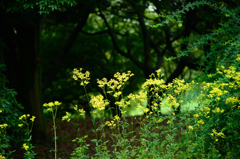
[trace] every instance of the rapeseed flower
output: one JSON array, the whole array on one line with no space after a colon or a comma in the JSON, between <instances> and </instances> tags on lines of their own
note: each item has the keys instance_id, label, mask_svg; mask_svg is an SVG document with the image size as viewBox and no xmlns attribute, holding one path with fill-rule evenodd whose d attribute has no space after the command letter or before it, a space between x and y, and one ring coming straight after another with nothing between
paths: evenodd
<instances>
[{"instance_id":1,"label":"rapeseed flower","mask_svg":"<svg viewBox=\"0 0 240 159\"><path fill-rule=\"evenodd\" d=\"M81 115L83 116L86 112L85 110L81 109L78 110L80 114Z\"/></svg>"},{"instance_id":2,"label":"rapeseed flower","mask_svg":"<svg viewBox=\"0 0 240 159\"><path fill-rule=\"evenodd\" d=\"M80 85L83 86L87 85L89 83L90 77L89 79L90 75L90 73L91 72L87 71L84 73L82 73L82 68L79 69L79 70L75 68L73 71L73 78L74 80L78 80L79 78L80 82Z\"/></svg>"},{"instance_id":3,"label":"rapeseed flower","mask_svg":"<svg viewBox=\"0 0 240 159\"><path fill-rule=\"evenodd\" d=\"M204 121L200 120L198 122L198 127L200 123L201 126L202 125L204 124Z\"/></svg>"},{"instance_id":4,"label":"rapeseed flower","mask_svg":"<svg viewBox=\"0 0 240 159\"><path fill-rule=\"evenodd\" d=\"M115 125L114 120L110 121L106 121L105 124L110 127L112 127L116 126L116 123Z\"/></svg>"},{"instance_id":5,"label":"rapeseed flower","mask_svg":"<svg viewBox=\"0 0 240 159\"><path fill-rule=\"evenodd\" d=\"M93 108L95 108L99 110L104 110L105 108L109 103L106 99L105 101L104 98L102 95L93 96L92 94L90 102Z\"/></svg>"},{"instance_id":6,"label":"rapeseed flower","mask_svg":"<svg viewBox=\"0 0 240 159\"><path fill-rule=\"evenodd\" d=\"M26 143L24 143L23 146L25 150L26 150L30 147L26 145Z\"/></svg>"},{"instance_id":7,"label":"rapeseed flower","mask_svg":"<svg viewBox=\"0 0 240 159\"><path fill-rule=\"evenodd\" d=\"M52 112L57 109L57 107L61 105L62 103L63 102L55 101L54 102L44 103L43 106L44 107L48 108L47 109L47 111Z\"/></svg>"},{"instance_id":8,"label":"rapeseed flower","mask_svg":"<svg viewBox=\"0 0 240 159\"><path fill-rule=\"evenodd\" d=\"M18 124L19 127L22 127L24 125L22 124Z\"/></svg>"},{"instance_id":9,"label":"rapeseed flower","mask_svg":"<svg viewBox=\"0 0 240 159\"><path fill-rule=\"evenodd\" d=\"M68 123L70 120L71 120L69 116L69 112L66 112L66 115L62 117L62 121L67 120Z\"/></svg>"},{"instance_id":10,"label":"rapeseed flower","mask_svg":"<svg viewBox=\"0 0 240 159\"><path fill-rule=\"evenodd\" d=\"M231 103L231 104L235 104L239 102L240 102L240 99L239 101L238 97L230 97L226 99L226 104Z\"/></svg>"},{"instance_id":11,"label":"rapeseed flower","mask_svg":"<svg viewBox=\"0 0 240 159\"><path fill-rule=\"evenodd\" d=\"M1 124L0 126L3 130L4 129L9 125L7 124Z\"/></svg>"},{"instance_id":12,"label":"rapeseed flower","mask_svg":"<svg viewBox=\"0 0 240 159\"><path fill-rule=\"evenodd\" d=\"M193 130L193 127L191 126L188 127L190 128L188 129Z\"/></svg>"},{"instance_id":13,"label":"rapeseed flower","mask_svg":"<svg viewBox=\"0 0 240 159\"><path fill-rule=\"evenodd\" d=\"M240 54L237 54L237 56L236 61L240 61Z\"/></svg>"},{"instance_id":14,"label":"rapeseed flower","mask_svg":"<svg viewBox=\"0 0 240 159\"><path fill-rule=\"evenodd\" d=\"M114 120L120 120L120 117L117 115L115 115L114 118Z\"/></svg>"},{"instance_id":15,"label":"rapeseed flower","mask_svg":"<svg viewBox=\"0 0 240 159\"><path fill-rule=\"evenodd\" d=\"M33 122L34 121L36 117L35 116L31 116L33 117L29 119Z\"/></svg>"}]
</instances>

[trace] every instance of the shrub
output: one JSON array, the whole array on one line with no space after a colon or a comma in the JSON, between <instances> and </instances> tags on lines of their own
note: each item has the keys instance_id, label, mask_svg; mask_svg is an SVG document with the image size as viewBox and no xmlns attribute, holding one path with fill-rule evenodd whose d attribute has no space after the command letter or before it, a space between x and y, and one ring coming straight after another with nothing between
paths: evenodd
<instances>
[{"instance_id":1,"label":"shrub","mask_svg":"<svg viewBox=\"0 0 240 159\"><path fill-rule=\"evenodd\" d=\"M19 146L22 144L25 135L24 132L25 132L23 128L18 127L18 124L21 124L21 120L20 122L18 118L22 115L21 109L22 111L23 107L18 103L17 102L15 97L17 93L12 89L7 88L6 86L7 80L4 74L5 69L5 65L1 64L0 65L0 112L1 110L0 119L0 124L7 124L7 127L5 127L5 130L0 128L0 132L1 131L6 130L6 133L0 133L0 151L3 154L10 150L10 145Z\"/></svg>"}]
</instances>

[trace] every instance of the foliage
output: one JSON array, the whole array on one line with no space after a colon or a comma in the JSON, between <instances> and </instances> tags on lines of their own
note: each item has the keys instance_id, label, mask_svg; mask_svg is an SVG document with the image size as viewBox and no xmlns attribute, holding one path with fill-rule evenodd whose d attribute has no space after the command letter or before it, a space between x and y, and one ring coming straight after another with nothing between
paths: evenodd
<instances>
[{"instance_id":1,"label":"foliage","mask_svg":"<svg viewBox=\"0 0 240 159\"><path fill-rule=\"evenodd\" d=\"M217 73L208 77L221 76L213 82L208 82L202 81L187 83L183 80L175 79L173 82L166 85L162 78L161 70L159 70L148 79L142 86L143 91L138 94L129 94L128 98L114 102L122 108L129 106L130 102L144 100L147 96L147 91L149 87L154 85L153 90L155 92L153 103L148 103L153 107L152 111L143 107L138 101L136 107L143 110L146 115L138 120L133 115L130 124L125 117L120 118L120 113L110 119L102 118L93 132L97 134L100 130L100 138L96 137L93 141L96 145L96 158L160 158L193 158L197 157L204 158L236 158L240 155L238 151L239 134L237 133L239 129L239 118L240 102L239 97L240 72L239 68L240 55L238 55L233 66L226 70L222 65ZM115 79L104 79L98 81L99 87L105 90L106 93L110 93L118 97L118 92L132 74L130 73L117 73L114 75ZM191 111L183 112L177 116L174 111L177 107L191 99L184 98L184 94L189 90L195 88L200 89L201 94L197 97L201 104L198 109ZM96 95L91 97L90 106L103 113L108 106L105 97ZM79 143L80 147L76 148L72 154L73 158L81 157L86 158L91 157L85 153L89 145L84 144L86 136L73 140ZM156 102L163 102L164 99L170 109L170 113L165 116L161 116L160 109L163 105L156 105ZM89 73L82 73L80 68L74 79L79 78L84 88L84 81L89 80ZM113 151L109 151L108 142L106 139L106 132L109 128L111 132L112 145ZM133 130L133 120L136 120L140 125L140 130ZM70 117L68 113L61 119L70 122ZM76 105L75 110L79 111L80 116L85 114L84 110L78 109ZM157 94L165 89L165 92L162 97ZM125 113L124 109L120 109L123 117ZM166 122L167 126L160 125L162 122ZM178 132L181 132L181 136L177 136ZM129 128L132 131L128 132Z\"/></svg>"},{"instance_id":2,"label":"foliage","mask_svg":"<svg viewBox=\"0 0 240 159\"><path fill-rule=\"evenodd\" d=\"M51 112L53 120L53 123L54 137L55 148L54 146L55 149L54 150L50 150L50 152L53 151L55 155L55 159L57 159L57 138L56 129L56 125L55 120L56 122L57 111L59 107L61 104L61 102L55 101L56 102L44 103L43 106L46 107L48 112Z\"/></svg>"},{"instance_id":3,"label":"foliage","mask_svg":"<svg viewBox=\"0 0 240 159\"><path fill-rule=\"evenodd\" d=\"M200 35L191 36L182 41L184 43L188 41L192 44L188 46L186 50L180 51L178 58L186 56L196 48L207 47L208 49L201 64L203 72L200 71L195 80L188 83L183 80L176 79L171 83L166 84L159 69L151 75L142 86L142 90L136 94L132 93L124 98L123 93L123 89L125 84L133 74L131 72L123 73L116 73L112 79L106 78L97 81L99 87L104 92L101 94L92 94L88 102L93 112L97 111L104 114L106 109L110 109L110 103L120 107L120 112L115 112L118 114L109 118L104 117L97 121L93 118L93 123L96 128L92 131L96 134L96 139L92 140L96 145L96 151L95 158L239 158L239 133L240 128L239 119L240 102L239 98L240 86L240 54L238 53L239 47L239 8L233 9L227 9L224 5L220 6L203 0L196 2L187 4L182 10L178 10L170 16L162 14L161 18L166 18L162 25L173 20L177 21L179 27L182 27L181 15L192 9L204 5L214 9L219 15L217 19L220 20L219 27L211 33ZM190 89L196 89L192 98L197 98L200 104L198 109L177 114L174 113L182 104L192 100L184 97ZM80 130L78 127L78 137L72 142L76 142L80 145L72 153L73 158L87 158L91 157L87 153L88 145L84 143L86 136L80 137ZM85 88L90 80L90 73L75 69L73 72L73 78L80 81L80 85L84 87L88 99L89 95ZM130 124L125 117L126 113L125 109L133 102L135 102L137 109L141 110L139 115L146 114L138 119L132 115ZM59 102L44 104L52 114L54 123L55 157L57 157L57 153L56 140L57 142L55 121ZM153 93L152 96L153 100L149 100L148 106L153 110L143 107L142 102L148 97L147 93L150 88ZM111 152L106 137L106 131L111 130L111 139L114 144L110 145L113 150ZM161 113L161 107L165 106L170 109L170 113L164 117ZM77 110L81 117L86 111L75 106L73 110ZM139 123L140 129L133 130L133 120ZM67 111L63 119L70 122L70 116ZM164 122L168 124L164 127L160 124ZM114 100L110 100L109 95L113 96ZM206 21L212 17L206 17ZM176 59L173 56L170 60ZM164 101L167 105L162 105ZM178 132L182 133L178 136Z\"/></svg>"},{"instance_id":4,"label":"foliage","mask_svg":"<svg viewBox=\"0 0 240 159\"><path fill-rule=\"evenodd\" d=\"M34 116L32 116L29 120L30 114L23 114L23 115L19 117L19 120L23 123L18 125L18 126L22 128L25 126L26 126L25 132L25 136L28 138L24 139L24 142L22 146L23 149L27 151L24 154L24 158L30 159L35 158L36 152L35 154L33 150L35 147L31 144L32 136L30 134L32 130L33 124L34 121L36 117Z\"/></svg>"},{"instance_id":5,"label":"foliage","mask_svg":"<svg viewBox=\"0 0 240 159\"><path fill-rule=\"evenodd\" d=\"M240 45L240 41L239 36L240 32L238 28L240 21L239 13L240 11L239 7L232 8L227 8L224 2L221 5L216 3L203 0L197 1L192 3L190 2L181 9L174 12L170 15L158 15L164 19L161 23L152 26L155 27L163 26L172 21L176 21L181 27L183 22L181 19L182 15L191 10L198 10L199 7L203 6L207 6L209 7L217 13L217 16L205 16L205 21L209 21L218 20L218 27L212 30L210 33L193 35L182 40L182 43L187 43L185 42L191 41L190 45L185 50L181 50L177 55L177 57L169 57L170 60L183 57L184 56L189 56L190 53L194 52L196 48L200 49L203 47L210 49L206 50L204 58L201 60L200 67L204 70L206 74L215 72L217 66L222 65L228 68L233 62L238 52Z\"/></svg>"},{"instance_id":6,"label":"foliage","mask_svg":"<svg viewBox=\"0 0 240 159\"><path fill-rule=\"evenodd\" d=\"M64 0L54 1L44 0L40 1L32 0L34 1L27 0L29 1L21 0L12 0L8 1L2 1L0 4L1 7L8 12L21 12L28 9L34 9L38 8L40 14L45 13L50 13L50 12L67 5L74 6L72 5L76 5L76 1L74 0Z\"/></svg>"},{"instance_id":7,"label":"foliage","mask_svg":"<svg viewBox=\"0 0 240 159\"><path fill-rule=\"evenodd\" d=\"M18 120L19 116L23 115L22 114L21 110L24 108L18 103L17 102L15 97L17 93L12 89L6 88L7 80L4 74L5 69L5 65L1 63L0 68L0 111L1 109L0 122L2 124L7 124L7 127L5 127L5 132L7 133L2 133L0 134L1 144L0 150L2 154L6 153L6 150L10 152L10 145L19 146L20 146L23 141L25 135L24 133L24 129L18 127L18 124L21 124L21 121Z\"/></svg>"}]
</instances>

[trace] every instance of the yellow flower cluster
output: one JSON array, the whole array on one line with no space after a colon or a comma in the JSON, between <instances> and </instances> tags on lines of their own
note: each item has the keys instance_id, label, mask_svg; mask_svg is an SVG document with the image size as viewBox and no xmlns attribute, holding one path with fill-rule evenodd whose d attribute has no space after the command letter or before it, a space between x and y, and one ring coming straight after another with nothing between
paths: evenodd
<instances>
[{"instance_id":1,"label":"yellow flower cluster","mask_svg":"<svg viewBox=\"0 0 240 159\"><path fill-rule=\"evenodd\" d=\"M2 113L2 110L0 110L0 113Z\"/></svg>"},{"instance_id":2,"label":"yellow flower cluster","mask_svg":"<svg viewBox=\"0 0 240 159\"><path fill-rule=\"evenodd\" d=\"M149 108L145 108L143 111L145 112L143 113L146 113L150 111L150 109Z\"/></svg>"},{"instance_id":3,"label":"yellow flower cluster","mask_svg":"<svg viewBox=\"0 0 240 159\"><path fill-rule=\"evenodd\" d=\"M61 105L62 103L63 102L56 101L54 102L44 103L43 106L44 107L48 108L47 109L47 111L51 112L55 111L54 110L55 105L57 107Z\"/></svg>"},{"instance_id":4,"label":"yellow flower cluster","mask_svg":"<svg viewBox=\"0 0 240 159\"><path fill-rule=\"evenodd\" d=\"M116 126L115 121L121 120L119 119L121 118L117 115L113 117L115 118L111 121L106 121L105 124L110 127L112 127Z\"/></svg>"},{"instance_id":5,"label":"yellow flower cluster","mask_svg":"<svg viewBox=\"0 0 240 159\"><path fill-rule=\"evenodd\" d=\"M163 89L166 89L168 87L165 85L165 81L163 79L159 79L153 78L155 79L149 78L151 79L147 79L146 82L144 82L143 86L142 84L142 89L145 89L150 87L151 86L157 86ZM157 89L159 88L155 88L155 90Z\"/></svg>"},{"instance_id":6,"label":"yellow flower cluster","mask_svg":"<svg viewBox=\"0 0 240 159\"><path fill-rule=\"evenodd\" d=\"M19 127L22 127L24 125L22 124L18 124Z\"/></svg>"},{"instance_id":7,"label":"yellow flower cluster","mask_svg":"<svg viewBox=\"0 0 240 159\"><path fill-rule=\"evenodd\" d=\"M78 111L79 112L81 116L85 115L85 113L86 113L84 109L78 109L78 107L79 106L75 105L74 110Z\"/></svg>"},{"instance_id":8,"label":"yellow flower cluster","mask_svg":"<svg viewBox=\"0 0 240 159\"><path fill-rule=\"evenodd\" d=\"M149 78L151 79L147 79L146 82L144 82L143 86L142 84L142 89L146 89L152 86L156 86L154 88L155 91L157 91L160 89L158 88L165 89L168 87L165 85L165 81L163 79ZM154 90L149 90L152 91Z\"/></svg>"},{"instance_id":9,"label":"yellow flower cluster","mask_svg":"<svg viewBox=\"0 0 240 159\"><path fill-rule=\"evenodd\" d=\"M239 101L238 97L230 97L226 99L226 104L231 103L232 104L236 104L240 102L240 99Z\"/></svg>"},{"instance_id":10,"label":"yellow flower cluster","mask_svg":"<svg viewBox=\"0 0 240 159\"><path fill-rule=\"evenodd\" d=\"M88 84L90 79L89 76L90 78L90 73L91 72L87 71L84 73L82 73L82 68L79 69L79 70L75 68L73 71L73 78L74 80L78 80L79 79L81 83L79 84L82 86L84 86Z\"/></svg>"},{"instance_id":11,"label":"yellow flower cluster","mask_svg":"<svg viewBox=\"0 0 240 159\"><path fill-rule=\"evenodd\" d=\"M204 123L204 121L200 120L198 122L198 126L205 124Z\"/></svg>"},{"instance_id":12,"label":"yellow flower cluster","mask_svg":"<svg viewBox=\"0 0 240 159\"><path fill-rule=\"evenodd\" d=\"M5 159L6 157L1 154L0 155L0 159Z\"/></svg>"},{"instance_id":13,"label":"yellow flower cluster","mask_svg":"<svg viewBox=\"0 0 240 159\"><path fill-rule=\"evenodd\" d=\"M212 135L213 137L216 136L214 137L220 136L221 138L225 138L225 136L223 132L221 132L217 133L216 129L212 129L211 137ZM218 141L218 139L215 140Z\"/></svg>"},{"instance_id":14,"label":"yellow flower cluster","mask_svg":"<svg viewBox=\"0 0 240 159\"><path fill-rule=\"evenodd\" d=\"M131 77L134 75L134 74L130 72L132 71L128 71L127 73L122 73L122 74L118 72L114 74L114 78L116 79L110 79L109 81L105 78L104 78L101 80L97 79L98 86L101 88L104 88L106 86L113 90L113 91L118 90L120 90L123 86L129 79ZM114 95L115 97L119 97L117 96L121 95L121 91L117 91ZM112 91L108 91L108 93L112 93Z\"/></svg>"},{"instance_id":15,"label":"yellow flower cluster","mask_svg":"<svg viewBox=\"0 0 240 159\"><path fill-rule=\"evenodd\" d=\"M23 120L21 121L25 120L26 121L29 116L30 118L30 114L24 114L18 118L20 119L18 120ZM30 119L33 123L36 117L34 116L33 115ZM19 127L22 127L22 124L18 124Z\"/></svg>"},{"instance_id":16,"label":"yellow flower cluster","mask_svg":"<svg viewBox=\"0 0 240 159\"><path fill-rule=\"evenodd\" d=\"M129 105L130 105L130 101L125 101L124 99L120 99L122 100L115 102L116 105L124 109L125 108Z\"/></svg>"},{"instance_id":17,"label":"yellow flower cluster","mask_svg":"<svg viewBox=\"0 0 240 159\"><path fill-rule=\"evenodd\" d=\"M123 73L121 74L118 72L114 74L114 77L118 80L121 85L122 85L127 81L128 81L130 77L134 76L133 72L132 74L131 71L126 72L128 73Z\"/></svg>"},{"instance_id":18,"label":"yellow flower cluster","mask_svg":"<svg viewBox=\"0 0 240 159\"><path fill-rule=\"evenodd\" d=\"M7 124L0 124L0 126L3 130L4 129L9 125Z\"/></svg>"},{"instance_id":19,"label":"yellow flower cluster","mask_svg":"<svg viewBox=\"0 0 240 159\"><path fill-rule=\"evenodd\" d=\"M106 121L105 124L110 127L112 127L116 126L116 125L113 120L111 121Z\"/></svg>"},{"instance_id":20,"label":"yellow flower cluster","mask_svg":"<svg viewBox=\"0 0 240 159\"><path fill-rule=\"evenodd\" d=\"M62 117L62 121L67 120L68 123L70 120L71 120L69 116L69 112L66 112L66 115Z\"/></svg>"},{"instance_id":21,"label":"yellow flower cluster","mask_svg":"<svg viewBox=\"0 0 240 159\"><path fill-rule=\"evenodd\" d=\"M221 71L218 67L217 69L217 73L222 75L226 75L224 76L228 78L232 78L236 79L236 73L238 77L240 76L238 76L239 72L236 72L236 68L232 66L229 66L228 70L227 68L226 70L224 66L221 66L221 69L224 71Z\"/></svg>"},{"instance_id":22,"label":"yellow flower cluster","mask_svg":"<svg viewBox=\"0 0 240 159\"><path fill-rule=\"evenodd\" d=\"M188 127L190 128L188 129L193 130L193 127L191 126Z\"/></svg>"},{"instance_id":23,"label":"yellow flower cluster","mask_svg":"<svg viewBox=\"0 0 240 159\"><path fill-rule=\"evenodd\" d=\"M200 117L199 116L199 114L194 114L193 116L196 118Z\"/></svg>"},{"instance_id":24,"label":"yellow flower cluster","mask_svg":"<svg viewBox=\"0 0 240 159\"><path fill-rule=\"evenodd\" d=\"M176 93L178 95L183 91L189 90L190 89L189 84L189 83L184 84L185 82L185 80L184 79L180 80L177 78L176 77L173 81L173 87L175 88L174 93Z\"/></svg>"},{"instance_id":25,"label":"yellow flower cluster","mask_svg":"<svg viewBox=\"0 0 240 159\"><path fill-rule=\"evenodd\" d=\"M211 116L207 116L210 112L210 108L205 106L206 107L199 109L203 112L204 116L206 116L208 118ZM201 114L200 112L199 115Z\"/></svg>"},{"instance_id":26,"label":"yellow flower cluster","mask_svg":"<svg viewBox=\"0 0 240 159\"><path fill-rule=\"evenodd\" d=\"M175 108L179 107L180 104L178 103L175 97L174 97L170 94L168 94L166 100L166 102L170 108L174 107Z\"/></svg>"},{"instance_id":27,"label":"yellow flower cluster","mask_svg":"<svg viewBox=\"0 0 240 159\"><path fill-rule=\"evenodd\" d=\"M240 54L237 54L237 56L236 61L240 61Z\"/></svg>"},{"instance_id":28,"label":"yellow flower cluster","mask_svg":"<svg viewBox=\"0 0 240 159\"><path fill-rule=\"evenodd\" d=\"M220 96L224 95L225 94L229 92L225 90L222 90L218 88L220 86L214 86L213 84L212 89L211 91L210 91L208 96L211 98L216 97L216 101L219 101L220 100Z\"/></svg>"},{"instance_id":29,"label":"yellow flower cluster","mask_svg":"<svg viewBox=\"0 0 240 159\"><path fill-rule=\"evenodd\" d=\"M105 98L101 95L93 96L92 94L90 102L92 107L97 109L100 110L100 111L105 109L105 107L110 103L107 101L103 99Z\"/></svg>"},{"instance_id":30,"label":"yellow flower cluster","mask_svg":"<svg viewBox=\"0 0 240 159\"><path fill-rule=\"evenodd\" d=\"M26 150L30 147L26 145L26 143L24 143L23 146L25 150Z\"/></svg>"},{"instance_id":31,"label":"yellow flower cluster","mask_svg":"<svg viewBox=\"0 0 240 159\"><path fill-rule=\"evenodd\" d=\"M220 109L219 107L216 107L214 111L213 109L212 112L217 113L221 113L219 112L223 113L224 111L224 109Z\"/></svg>"},{"instance_id":32,"label":"yellow flower cluster","mask_svg":"<svg viewBox=\"0 0 240 159\"><path fill-rule=\"evenodd\" d=\"M144 102L146 100L147 96L147 91L144 91L142 90L137 93L139 94L134 94L130 93L128 96L129 100L136 100L136 99L140 101L140 102Z\"/></svg>"}]
</instances>

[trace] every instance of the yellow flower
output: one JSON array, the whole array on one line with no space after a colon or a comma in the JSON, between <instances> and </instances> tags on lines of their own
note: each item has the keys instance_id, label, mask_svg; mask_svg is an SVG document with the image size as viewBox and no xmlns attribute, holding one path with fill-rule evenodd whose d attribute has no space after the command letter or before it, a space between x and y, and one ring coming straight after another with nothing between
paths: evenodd
<instances>
[{"instance_id":1,"label":"yellow flower","mask_svg":"<svg viewBox=\"0 0 240 159\"><path fill-rule=\"evenodd\" d=\"M90 72L88 71L87 71L84 73L82 73L82 68L79 69L79 70L75 68L73 71L73 79L76 80L80 79L81 80L80 85L84 86L88 84L90 79L89 76L90 76Z\"/></svg>"},{"instance_id":2,"label":"yellow flower","mask_svg":"<svg viewBox=\"0 0 240 159\"><path fill-rule=\"evenodd\" d=\"M144 113L147 113L149 110L149 108L145 108L144 111Z\"/></svg>"},{"instance_id":3,"label":"yellow flower","mask_svg":"<svg viewBox=\"0 0 240 159\"><path fill-rule=\"evenodd\" d=\"M122 94L122 93L123 92L119 91L113 94L115 95L112 95L116 98Z\"/></svg>"},{"instance_id":4,"label":"yellow flower","mask_svg":"<svg viewBox=\"0 0 240 159\"><path fill-rule=\"evenodd\" d=\"M43 107L48 107L48 105L49 104L45 103L44 102Z\"/></svg>"},{"instance_id":5,"label":"yellow flower","mask_svg":"<svg viewBox=\"0 0 240 159\"><path fill-rule=\"evenodd\" d=\"M2 110L0 110L0 113L2 113Z\"/></svg>"},{"instance_id":6,"label":"yellow flower","mask_svg":"<svg viewBox=\"0 0 240 159\"><path fill-rule=\"evenodd\" d=\"M30 147L26 145L26 143L24 143L23 146L25 150L26 150Z\"/></svg>"},{"instance_id":7,"label":"yellow flower","mask_svg":"<svg viewBox=\"0 0 240 159\"><path fill-rule=\"evenodd\" d=\"M193 130L193 127L191 126L189 126L189 129Z\"/></svg>"},{"instance_id":8,"label":"yellow flower","mask_svg":"<svg viewBox=\"0 0 240 159\"><path fill-rule=\"evenodd\" d=\"M79 109L80 115L84 115L85 113L86 112L82 109Z\"/></svg>"},{"instance_id":9,"label":"yellow flower","mask_svg":"<svg viewBox=\"0 0 240 159\"><path fill-rule=\"evenodd\" d=\"M103 88L104 88L105 85L107 85L107 80L108 79L104 78L101 80L97 79L97 83L99 84L98 87Z\"/></svg>"},{"instance_id":10,"label":"yellow flower","mask_svg":"<svg viewBox=\"0 0 240 159\"><path fill-rule=\"evenodd\" d=\"M9 125L7 124L1 124L0 127L3 129L7 127Z\"/></svg>"},{"instance_id":11,"label":"yellow flower","mask_svg":"<svg viewBox=\"0 0 240 159\"><path fill-rule=\"evenodd\" d=\"M66 115L62 117L62 121L67 120L68 123L70 120L70 119L68 114L70 113L66 112Z\"/></svg>"},{"instance_id":12,"label":"yellow flower","mask_svg":"<svg viewBox=\"0 0 240 159\"><path fill-rule=\"evenodd\" d=\"M36 117L35 116L31 116L33 117L29 119L33 122L34 121Z\"/></svg>"},{"instance_id":13,"label":"yellow flower","mask_svg":"<svg viewBox=\"0 0 240 159\"><path fill-rule=\"evenodd\" d=\"M206 111L210 111L210 109L211 108L207 107L202 108Z\"/></svg>"},{"instance_id":14,"label":"yellow flower","mask_svg":"<svg viewBox=\"0 0 240 159\"><path fill-rule=\"evenodd\" d=\"M217 132L217 135L223 138L225 138L225 136L223 132L219 132L218 134Z\"/></svg>"},{"instance_id":15,"label":"yellow flower","mask_svg":"<svg viewBox=\"0 0 240 159\"><path fill-rule=\"evenodd\" d=\"M19 127L22 127L24 125L22 124L18 124Z\"/></svg>"},{"instance_id":16,"label":"yellow flower","mask_svg":"<svg viewBox=\"0 0 240 159\"><path fill-rule=\"evenodd\" d=\"M57 106L61 105L61 103L62 102L56 101L53 103Z\"/></svg>"},{"instance_id":17,"label":"yellow flower","mask_svg":"<svg viewBox=\"0 0 240 159\"><path fill-rule=\"evenodd\" d=\"M117 114L115 117L114 115L115 120L120 120L120 118Z\"/></svg>"},{"instance_id":18,"label":"yellow flower","mask_svg":"<svg viewBox=\"0 0 240 159\"><path fill-rule=\"evenodd\" d=\"M105 124L110 127L114 127L116 124L114 122L114 121L109 122L111 121L106 121Z\"/></svg>"},{"instance_id":19,"label":"yellow flower","mask_svg":"<svg viewBox=\"0 0 240 159\"><path fill-rule=\"evenodd\" d=\"M201 120L199 120L198 123L202 125L205 123Z\"/></svg>"},{"instance_id":20,"label":"yellow flower","mask_svg":"<svg viewBox=\"0 0 240 159\"><path fill-rule=\"evenodd\" d=\"M239 101L238 97L230 97L226 99L226 104L230 103L233 104L240 102Z\"/></svg>"},{"instance_id":21,"label":"yellow flower","mask_svg":"<svg viewBox=\"0 0 240 159\"><path fill-rule=\"evenodd\" d=\"M240 61L240 54L237 54L237 56L236 61Z\"/></svg>"},{"instance_id":22,"label":"yellow flower","mask_svg":"<svg viewBox=\"0 0 240 159\"><path fill-rule=\"evenodd\" d=\"M74 110L77 110L78 108L77 104L76 106L75 104Z\"/></svg>"},{"instance_id":23,"label":"yellow flower","mask_svg":"<svg viewBox=\"0 0 240 159\"><path fill-rule=\"evenodd\" d=\"M5 159L6 157L1 155L0 153L0 159Z\"/></svg>"},{"instance_id":24,"label":"yellow flower","mask_svg":"<svg viewBox=\"0 0 240 159\"><path fill-rule=\"evenodd\" d=\"M214 134L218 134L217 133L216 129L212 129L212 131Z\"/></svg>"},{"instance_id":25,"label":"yellow flower","mask_svg":"<svg viewBox=\"0 0 240 159\"><path fill-rule=\"evenodd\" d=\"M19 120L22 120L24 117L26 120L26 115L24 113L20 118L19 116Z\"/></svg>"},{"instance_id":26,"label":"yellow flower","mask_svg":"<svg viewBox=\"0 0 240 159\"><path fill-rule=\"evenodd\" d=\"M55 105L53 104L55 103L52 102L48 103L49 108L50 107L53 107Z\"/></svg>"},{"instance_id":27,"label":"yellow flower","mask_svg":"<svg viewBox=\"0 0 240 159\"><path fill-rule=\"evenodd\" d=\"M93 108L97 108L99 110L104 110L105 108L109 103L106 99L105 101L104 98L102 95L93 96L92 94L90 102Z\"/></svg>"},{"instance_id":28,"label":"yellow flower","mask_svg":"<svg viewBox=\"0 0 240 159\"><path fill-rule=\"evenodd\" d=\"M47 111L52 112L54 110L52 108L48 108Z\"/></svg>"},{"instance_id":29,"label":"yellow flower","mask_svg":"<svg viewBox=\"0 0 240 159\"><path fill-rule=\"evenodd\" d=\"M200 117L199 116L199 114L194 114L193 116L196 118Z\"/></svg>"}]
</instances>

